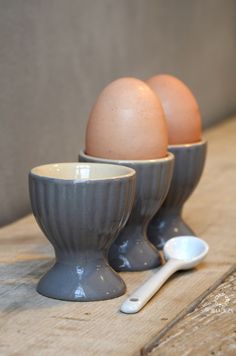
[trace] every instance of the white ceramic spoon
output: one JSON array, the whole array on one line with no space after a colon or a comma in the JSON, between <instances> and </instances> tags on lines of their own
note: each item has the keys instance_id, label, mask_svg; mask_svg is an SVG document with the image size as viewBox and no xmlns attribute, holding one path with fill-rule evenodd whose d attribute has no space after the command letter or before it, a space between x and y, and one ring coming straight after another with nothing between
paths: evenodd
<instances>
[{"instance_id":1,"label":"white ceramic spoon","mask_svg":"<svg viewBox=\"0 0 236 356\"><path fill-rule=\"evenodd\" d=\"M165 258L168 262L162 267L131 295L125 300L121 306L120 311L129 314L136 313L141 310L172 274L179 270L185 270L193 268L198 264L206 257L209 248L207 243L201 239L193 236L180 236L168 240L164 247L164 254Z\"/></svg>"}]
</instances>

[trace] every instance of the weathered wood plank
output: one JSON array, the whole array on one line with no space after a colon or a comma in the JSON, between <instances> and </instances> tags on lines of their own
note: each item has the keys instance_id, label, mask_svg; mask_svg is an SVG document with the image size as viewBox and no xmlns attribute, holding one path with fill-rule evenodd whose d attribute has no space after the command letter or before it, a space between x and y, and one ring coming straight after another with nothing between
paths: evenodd
<instances>
[{"instance_id":1,"label":"weathered wood plank","mask_svg":"<svg viewBox=\"0 0 236 356\"><path fill-rule=\"evenodd\" d=\"M224 123L208 131L205 136L209 141L209 151L206 168L200 184L186 206L185 211L186 219L199 236L203 237L210 244L210 252L205 262L196 269L192 271L178 273L169 281L141 312L135 315L125 315L118 312L119 306L127 295L110 301L86 303L76 303L53 300L38 295L35 290L36 283L52 262L52 250L31 216L25 218L0 230L0 354L7 355L58 355L62 354L71 355L129 355L138 353L143 346L152 339L166 327L182 312L204 293L228 271L235 262L236 241L235 236L236 225L235 210L236 192L235 188L236 170L236 148L234 144L236 133L236 119ZM127 284L129 293L153 271L138 273L123 273L122 276Z\"/></svg>"},{"instance_id":2,"label":"weathered wood plank","mask_svg":"<svg viewBox=\"0 0 236 356\"><path fill-rule=\"evenodd\" d=\"M189 313L178 323L172 328L162 337L157 336L155 340L144 348L143 354L156 356L169 355L167 356L198 355L236 355L236 273L233 273L201 302L193 311Z\"/></svg>"}]
</instances>

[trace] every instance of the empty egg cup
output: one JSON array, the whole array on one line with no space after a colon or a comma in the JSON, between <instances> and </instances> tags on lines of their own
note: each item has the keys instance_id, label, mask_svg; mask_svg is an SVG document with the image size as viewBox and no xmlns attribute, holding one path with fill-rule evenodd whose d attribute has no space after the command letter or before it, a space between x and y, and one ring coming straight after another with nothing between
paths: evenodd
<instances>
[{"instance_id":1,"label":"empty egg cup","mask_svg":"<svg viewBox=\"0 0 236 356\"><path fill-rule=\"evenodd\" d=\"M79 155L79 161L86 162L107 163L126 166L132 168L136 171L136 191L134 205L129 219L125 226L120 232L117 238L112 245L109 252L109 262L116 271L138 271L150 269L160 265L160 255L156 248L148 241L147 234L147 227L150 220L158 210L165 198L169 188L173 170L174 156L170 153L164 158L153 160L114 160L106 159L90 156L81 151Z\"/></svg>"},{"instance_id":2,"label":"empty egg cup","mask_svg":"<svg viewBox=\"0 0 236 356\"><path fill-rule=\"evenodd\" d=\"M60 163L40 166L32 169L29 175L29 186L30 196L33 213L40 227L54 248L56 259L54 266L42 277L37 286L37 291L44 296L63 300L78 301L89 301L110 299L122 295L126 289L124 282L120 277L109 265L107 261L108 249L120 230L125 224L131 211L135 193L135 171L129 168L115 165L82 163Z\"/></svg>"},{"instance_id":3,"label":"empty egg cup","mask_svg":"<svg viewBox=\"0 0 236 356\"><path fill-rule=\"evenodd\" d=\"M194 190L198 183L202 174L206 157L207 147L206 141L201 141L197 143L178 145L172 145L168 147L168 150L173 153L175 157L173 178L172 179L169 191L163 204L158 212L151 221L148 227L148 236L150 240L158 249L162 249L166 241L173 237L184 235L196 235L187 225L183 220L181 216L183 207L184 204Z\"/></svg>"}]
</instances>

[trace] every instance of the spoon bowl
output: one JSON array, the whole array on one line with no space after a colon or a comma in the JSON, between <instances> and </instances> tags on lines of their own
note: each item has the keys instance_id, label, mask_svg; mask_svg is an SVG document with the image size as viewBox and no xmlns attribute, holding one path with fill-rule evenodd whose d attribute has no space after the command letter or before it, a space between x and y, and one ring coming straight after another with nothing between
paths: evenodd
<instances>
[{"instance_id":1,"label":"spoon bowl","mask_svg":"<svg viewBox=\"0 0 236 356\"><path fill-rule=\"evenodd\" d=\"M192 236L179 236L168 240L164 247L164 254L166 261L171 259L181 261L182 265L181 269L189 269L194 267L204 259L208 252L209 248L207 243L203 240L199 238Z\"/></svg>"}]
</instances>

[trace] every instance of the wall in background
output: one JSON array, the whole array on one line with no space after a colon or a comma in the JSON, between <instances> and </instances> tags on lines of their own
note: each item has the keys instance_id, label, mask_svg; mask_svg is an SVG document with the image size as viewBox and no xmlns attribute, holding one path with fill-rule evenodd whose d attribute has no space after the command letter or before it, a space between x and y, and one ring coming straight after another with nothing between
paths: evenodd
<instances>
[{"instance_id":1,"label":"wall in background","mask_svg":"<svg viewBox=\"0 0 236 356\"><path fill-rule=\"evenodd\" d=\"M203 113L204 124L208 125L236 111L236 73L235 69L236 57L236 0L128 0L85 0L14 0L8 1L0 0L0 224L7 223L29 212L27 185L27 172L33 166L48 162L76 160L79 150L83 145L84 131L89 112L97 96L104 86L117 77L126 76L136 76L143 79L158 73L167 72L183 79L196 95Z\"/></svg>"}]
</instances>

